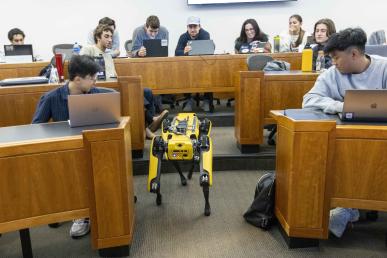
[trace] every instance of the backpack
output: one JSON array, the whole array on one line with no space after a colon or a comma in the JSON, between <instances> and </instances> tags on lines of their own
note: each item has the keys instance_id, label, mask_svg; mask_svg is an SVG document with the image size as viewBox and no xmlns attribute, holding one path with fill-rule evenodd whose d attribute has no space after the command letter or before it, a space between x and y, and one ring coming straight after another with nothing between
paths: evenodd
<instances>
[{"instance_id":1,"label":"backpack","mask_svg":"<svg viewBox=\"0 0 387 258\"><path fill-rule=\"evenodd\" d=\"M42 69L39 73L39 76L44 76L49 79L50 79L51 71L51 70L54 66L55 69L56 65L55 60L55 55L51 60L49 64L43 68Z\"/></svg>"},{"instance_id":2,"label":"backpack","mask_svg":"<svg viewBox=\"0 0 387 258\"><path fill-rule=\"evenodd\" d=\"M268 62L263 69L263 71L283 71L290 70L290 64L287 62L279 60L273 60Z\"/></svg>"},{"instance_id":3,"label":"backpack","mask_svg":"<svg viewBox=\"0 0 387 258\"><path fill-rule=\"evenodd\" d=\"M275 173L270 172L264 174L258 181L255 192L253 201L249 209L245 212L243 216L247 222L251 224L264 230L269 230L275 219L274 212L275 190Z\"/></svg>"}]
</instances>

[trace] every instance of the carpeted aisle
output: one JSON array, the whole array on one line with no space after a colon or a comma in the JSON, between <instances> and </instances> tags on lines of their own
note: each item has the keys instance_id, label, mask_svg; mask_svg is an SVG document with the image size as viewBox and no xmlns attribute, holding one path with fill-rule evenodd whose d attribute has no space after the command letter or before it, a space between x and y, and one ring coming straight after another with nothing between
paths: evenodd
<instances>
[{"instance_id":1,"label":"carpeted aisle","mask_svg":"<svg viewBox=\"0 0 387 258\"><path fill-rule=\"evenodd\" d=\"M214 173L214 185L210 190L211 216L206 218L203 214L204 204L203 194L198 181L198 173L195 173L193 178L186 187L181 186L178 173L163 174L161 180L161 191L163 195L163 202L160 207L155 204L155 194L146 193L146 176L135 176L135 192L137 196L135 234L130 257L176 257L180 258L187 257L210 258L217 257L344 257L387 257L387 249L384 244L384 235L387 231L387 214L381 214L378 222L365 222L356 224L354 228L345 233L342 239L322 240L319 248L288 250L276 226L268 233L247 224L241 216L251 203L258 178L262 175L263 171L229 171ZM66 223L57 229L52 229L46 226L35 228L31 230L34 257L98 257L97 252L91 249L89 236L79 240L73 240L69 237L68 232L71 223ZM0 239L0 257L20 257L21 253L18 232L4 234Z\"/></svg>"}]
</instances>

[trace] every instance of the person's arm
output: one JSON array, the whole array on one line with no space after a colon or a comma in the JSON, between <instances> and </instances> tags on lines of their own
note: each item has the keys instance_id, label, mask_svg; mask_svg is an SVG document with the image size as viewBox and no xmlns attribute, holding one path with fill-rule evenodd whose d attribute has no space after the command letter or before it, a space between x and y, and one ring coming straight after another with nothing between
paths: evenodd
<instances>
[{"instance_id":1,"label":"person's arm","mask_svg":"<svg viewBox=\"0 0 387 258\"><path fill-rule=\"evenodd\" d=\"M182 35L181 35L177 44L175 51L175 56L183 56L184 54L184 49L186 46L184 38L184 34Z\"/></svg>"},{"instance_id":2,"label":"person's arm","mask_svg":"<svg viewBox=\"0 0 387 258\"><path fill-rule=\"evenodd\" d=\"M45 123L49 121L52 115L51 112L51 110L50 99L46 97L48 96L43 95L40 99L40 100L37 106L35 113L33 117L32 123L34 124L39 123Z\"/></svg>"},{"instance_id":3,"label":"person's arm","mask_svg":"<svg viewBox=\"0 0 387 258\"><path fill-rule=\"evenodd\" d=\"M303 99L302 108L308 108L319 109L326 113L333 114L342 112L343 108L343 102L338 90L337 81L334 75L334 68L325 72L319 76L312 89L308 93L304 95ZM335 100L340 98L342 100Z\"/></svg>"},{"instance_id":4,"label":"person's arm","mask_svg":"<svg viewBox=\"0 0 387 258\"><path fill-rule=\"evenodd\" d=\"M133 33L133 41L132 49L131 53L132 57L138 57L138 52L142 46L142 42L143 40L140 36L140 31L139 31L136 29Z\"/></svg>"}]
</instances>

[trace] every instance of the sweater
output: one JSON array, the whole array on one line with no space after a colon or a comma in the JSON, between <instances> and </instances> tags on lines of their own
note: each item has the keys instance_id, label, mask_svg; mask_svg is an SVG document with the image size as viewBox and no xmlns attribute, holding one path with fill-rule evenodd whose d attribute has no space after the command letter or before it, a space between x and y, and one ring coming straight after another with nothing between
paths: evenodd
<instances>
[{"instance_id":1,"label":"sweater","mask_svg":"<svg viewBox=\"0 0 387 258\"><path fill-rule=\"evenodd\" d=\"M371 61L369 67L361 73L357 74L344 74L340 73L336 66L332 66L318 77L312 89L308 93L304 95L302 106L304 108L309 108L318 109L330 114L340 113L343 109L343 103L346 90L355 89L387 89L387 59L379 56L367 56Z\"/></svg>"},{"instance_id":2,"label":"sweater","mask_svg":"<svg viewBox=\"0 0 387 258\"><path fill-rule=\"evenodd\" d=\"M205 30L201 28L196 38L192 39L188 32L188 31L184 33L181 35L177 44L175 52L175 56L183 56L184 54L184 49L187 45L188 41L197 40L209 40L210 38L210 34Z\"/></svg>"}]
</instances>

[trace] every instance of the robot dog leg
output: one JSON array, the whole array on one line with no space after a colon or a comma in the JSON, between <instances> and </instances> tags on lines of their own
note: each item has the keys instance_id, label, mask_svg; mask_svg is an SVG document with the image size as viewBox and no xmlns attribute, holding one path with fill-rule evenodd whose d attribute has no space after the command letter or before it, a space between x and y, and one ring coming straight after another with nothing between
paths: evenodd
<instances>
[{"instance_id":1,"label":"robot dog leg","mask_svg":"<svg viewBox=\"0 0 387 258\"><path fill-rule=\"evenodd\" d=\"M156 202L157 205L161 205L162 201L162 196L160 193L160 186L161 168L161 164L163 156L165 152L165 143L161 136L157 136L153 138L151 146L150 160L149 169L148 181L148 185L147 187L149 192L157 193Z\"/></svg>"},{"instance_id":2,"label":"robot dog leg","mask_svg":"<svg viewBox=\"0 0 387 258\"><path fill-rule=\"evenodd\" d=\"M211 214L211 210L209 200L209 187L212 186L212 141L210 137L209 138L209 133L211 129L211 122L206 119L202 121L200 129L200 184L202 187L205 200L205 207L204 212L205 216L209 216Z\"/></svg>"}]
</instances>

